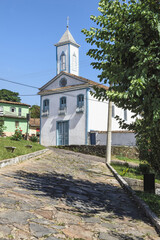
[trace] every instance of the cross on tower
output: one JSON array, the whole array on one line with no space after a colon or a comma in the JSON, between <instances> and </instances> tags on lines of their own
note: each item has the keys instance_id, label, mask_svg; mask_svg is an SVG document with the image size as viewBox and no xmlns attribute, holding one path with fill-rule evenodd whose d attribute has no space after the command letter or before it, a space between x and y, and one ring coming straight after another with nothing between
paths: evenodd
<instances>
[{"instance_id":1,"label":"cross on tower","mask_svg":"<svg viewBox=\"0 0 160 240\"><path fill-rule=\"evenodd\" d=\"M67 18L67 30L69 27L69 15Z\"/></svg>"}]
</instances>

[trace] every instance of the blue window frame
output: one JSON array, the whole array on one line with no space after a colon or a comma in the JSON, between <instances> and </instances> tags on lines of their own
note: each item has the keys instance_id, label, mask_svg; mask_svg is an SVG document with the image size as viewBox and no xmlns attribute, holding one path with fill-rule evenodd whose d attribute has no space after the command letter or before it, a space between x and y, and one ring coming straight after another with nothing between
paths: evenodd
<instances>
[{"instance_id":1,"label":"blue window frame","mask_svg":"<svg viewBox=\"0 0 160 240\"><path fill-rule=\"evenodd\" d=\"M66 107L66 97L61 97L60 100L60 110L64 110Z\"/></svg>"},{"instance_id":2,"label":"blue window frame","mask_svg":"<svg viewBox=\"0 0 160 240\"><path fill-rule=\"evenodd\" d=\"M45 99L44 101L43 99L43 112L49 112L49 99Z\"/></svg>"},{"instance_id":3,"label":"blue window frame","mask_svg":"<svg viewBox=\"0 0 160 240\"><path fill-rule=\"evenodd\" d=\"M66 70L66 56L64 52L65 51L63 51L60 57L60 70L62 71Z\"/></svg>"},{"instance_id":4,"label":"blue window frame","mask_svg":"<svg viewBox=\"0 0 160 240\"><path fill-rule=\"evenodd\" d=\"M77 107L81 108L82 107L84 106L84 96L85 95L81 94L77 96Z\"/></svg>"}]
</instances>

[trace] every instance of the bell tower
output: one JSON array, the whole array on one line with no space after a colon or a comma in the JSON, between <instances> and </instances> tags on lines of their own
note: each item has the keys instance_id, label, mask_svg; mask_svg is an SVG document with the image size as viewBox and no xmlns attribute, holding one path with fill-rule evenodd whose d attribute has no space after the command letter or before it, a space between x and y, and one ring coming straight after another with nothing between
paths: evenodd
<instances>
[{"instance_id":1,"label":"bell tower","mask_svg":"<svg viewBox=\"0 0 160 240\"><path fill-rule=\"evenodd\" d=\"M79 49L80 45L76 43L76 42L71 34L69 30L68 23L67 21L67 28L65 32L57 44L55 44L56 48L56 66L57 74L58 74L62 71L73 74L78 76L79 74Z\"/></svg>"}]
</instances>

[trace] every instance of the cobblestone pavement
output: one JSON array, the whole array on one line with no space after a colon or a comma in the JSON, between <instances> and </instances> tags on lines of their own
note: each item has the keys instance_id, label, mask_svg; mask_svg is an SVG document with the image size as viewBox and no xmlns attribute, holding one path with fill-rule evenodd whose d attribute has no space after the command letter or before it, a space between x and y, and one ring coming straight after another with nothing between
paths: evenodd
<instances>
[{"instance_id":1,"label":"cobblestone pavement","mask_svg":"<svg viewBox=\"0 0 160 240\"><path fill-rule=\"evenodd\" d=\"M100 158L58 149L54 149L43 155L14 166L7 167L0 170L0 240L13 239L19 240L22 239L58 240L56 239L81 240L94 240L98 239L103 240L150 240L148 239L156 240L160 239L148 220L123 190L110 172Z\"/></svg>"}]
</instances>

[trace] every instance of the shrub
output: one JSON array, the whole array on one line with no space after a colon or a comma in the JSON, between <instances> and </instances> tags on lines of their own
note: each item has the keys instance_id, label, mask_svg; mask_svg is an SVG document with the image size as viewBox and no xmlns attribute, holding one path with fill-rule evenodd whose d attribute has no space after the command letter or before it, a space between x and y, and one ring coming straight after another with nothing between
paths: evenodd
<instances>
[{"instance_id":1,"label":"shrub","mask_svg":"<svg viewBox=\"0 0 160 240\"><path fill-rule=\"evenodd\" d=\"M3 124L1 125L0 123L0 136L3 136L4 132L4 131L6 128Z\"/></svg>"},{"instance_id":2,"label":"shrub","mask_svg":"<svg viewBox=\"0 0 160 240\"><path fill-rule=\"evenodd\" d=\"M19 127L19 129L16 129L14 135L12 135L11 140L20 141L21 140L23 136L22 135L22 131Z\"/></svg>"},{"instance_id":3,"label":"shrub","mask_svg":"<svg viewBox=\"0 0 160 240\"><path fill-rule=\"evenodd\" d=\"M143 164L139 164L139 170L142 174L146 174L150 173L150 165L149 164L141 163Z\"/></svg>"},{"instance_id":4,"label":"shrub","mask_svg":"<svg viewBox=\"0 0 160 240\"><path fill-rule=\"evenodd\" d=\"M34 142L38 142L38 138L35 136L31 136L30 139L30 141Z\"/></svg>"}]
</instances>

